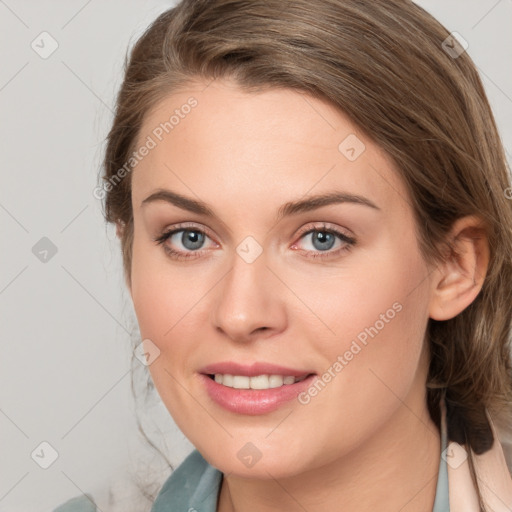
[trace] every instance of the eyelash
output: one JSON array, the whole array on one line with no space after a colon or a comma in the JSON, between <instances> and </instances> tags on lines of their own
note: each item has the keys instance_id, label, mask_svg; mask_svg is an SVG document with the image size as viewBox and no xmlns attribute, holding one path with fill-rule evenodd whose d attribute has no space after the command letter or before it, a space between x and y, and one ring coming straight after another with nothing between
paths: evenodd
<instances>
[{"instance_id":1,"label":"eyelash","mask_svg":"<svg viewBox=\"0 0 512 512\"><path fill-rule=\"evenodd\" d=\"M344 246L333 251L312 251L300 250L301 252L314 253L305 257L314 259L321 258L328 258L340 255L351 250L356 243L356 239L347 235L336 229L323 224L322 226L316 226L300 233L300 239L307 235L315 232L328 233L335 235L345 243ZM175 250L164 244L171 236L179 232L188 231L200 233L209 236L207 231L192 225L179 225L163 232L152 240L158 245L162 245L166 253L172 258L178 260L187 260L191 258L195 259L201 255L202 250L182 252Z\"/></svg>"}]
</instances>

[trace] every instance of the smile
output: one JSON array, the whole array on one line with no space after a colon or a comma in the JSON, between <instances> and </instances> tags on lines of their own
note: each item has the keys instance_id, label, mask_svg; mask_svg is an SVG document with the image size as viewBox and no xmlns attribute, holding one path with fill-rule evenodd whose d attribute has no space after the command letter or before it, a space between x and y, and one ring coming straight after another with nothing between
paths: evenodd
<instances>
[{"instance_id":1,"label":"smile","mask_svg":"<svg viewBox=\"0 0 512 512\"><path fill-rule=\"evenodd\" d=\"M265 374L254 376L223 374L217 373L213 375L209 375L215 382L224 386L236 389L246 389L261 390L277 388L286 385L292 385L305 379L307 375L300 377L277 375L271 375Z\"/></svg>"}]
</instances>

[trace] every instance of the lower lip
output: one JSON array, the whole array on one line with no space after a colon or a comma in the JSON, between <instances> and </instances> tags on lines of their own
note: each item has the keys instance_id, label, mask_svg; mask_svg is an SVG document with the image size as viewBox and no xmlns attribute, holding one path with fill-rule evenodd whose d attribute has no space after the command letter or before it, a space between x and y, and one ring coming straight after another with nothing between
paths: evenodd
<instances>
[{"instance_id":1,"label":"lower lip","mask_svg":"<svg viewBox=\"0 0 512 512\"><path fill-rule=\"evenodd\" d=\"M218 383L205 374L200 374L210 398L216 403L231 412L248 415L256 415L268 413L276 410L283 405L294 399L311 385L317 375L311 375L302 381L293 384L280 386L280 387L261 390L231 388Z\"/></svg>"}]
</instances>

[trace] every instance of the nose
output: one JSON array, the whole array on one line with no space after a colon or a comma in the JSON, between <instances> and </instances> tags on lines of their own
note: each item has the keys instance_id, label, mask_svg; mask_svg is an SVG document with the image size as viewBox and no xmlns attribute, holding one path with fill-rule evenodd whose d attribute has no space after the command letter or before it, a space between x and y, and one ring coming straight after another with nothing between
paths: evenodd
<instances>
[{"instance_id":1,"label":"nose","mask_svg":"<svg viewBox=\"0 0 512 512\"><path fill-rule=\"evenodd\" d=\"M281 291L283 286L267 265L267 259L264 251L255 261L247 262L237 254L234 255L232 268L215 288L216 294L213 298L212 321L215 329L223 334L228 338L236 342L246 342L259 338L267 338L286 328L286 310Z\"/></svg>"}]
</instances>

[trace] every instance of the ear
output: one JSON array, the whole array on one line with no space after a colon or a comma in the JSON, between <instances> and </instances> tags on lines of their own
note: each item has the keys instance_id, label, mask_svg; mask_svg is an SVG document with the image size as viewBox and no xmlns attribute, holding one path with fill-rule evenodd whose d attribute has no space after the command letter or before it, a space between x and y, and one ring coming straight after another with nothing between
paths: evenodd
<instances>
[{"instance_id":1,"label":"ear","mask_svg":"<svg viewBox=\"0 0 512 512\"><path fill-rule=\"evenodd\" d=\"M432 292L429 310L430 318L437 320L447 320L453 318L471 304L480 292L486 275L490 256L489 244L484 224L477 216L467 216L456 221L449 235L449 239L454 245L454 250L449 251L445 259L433 272Z\"/></svg>"}]
</instances>

